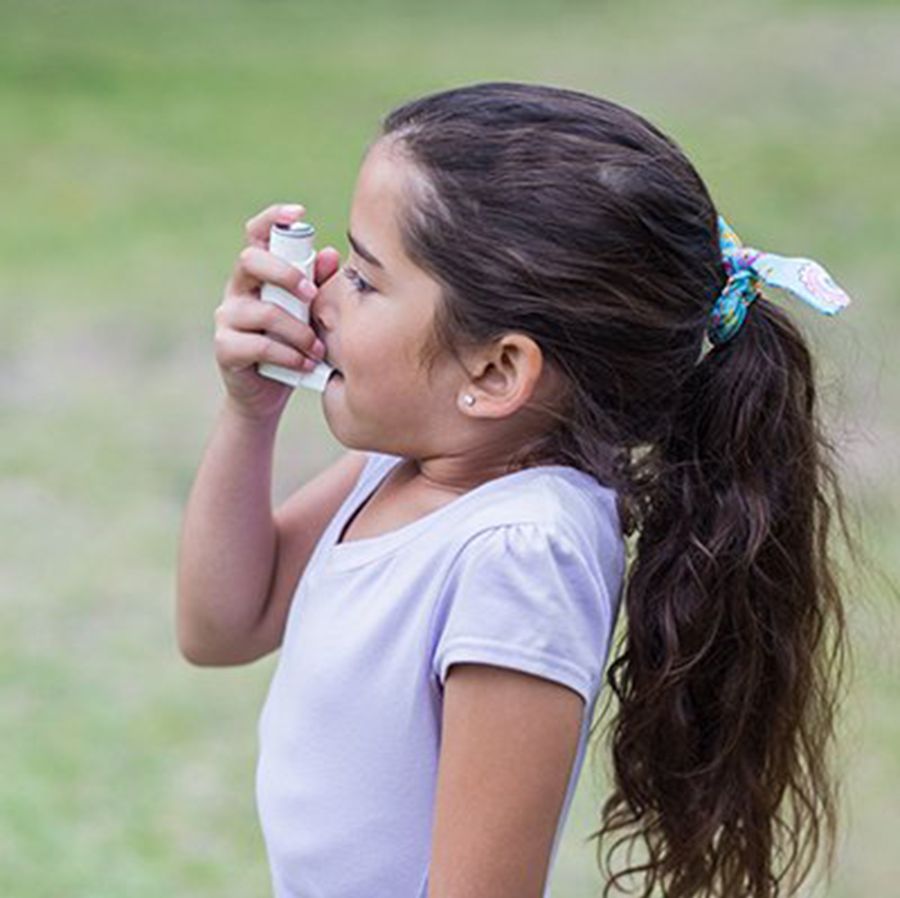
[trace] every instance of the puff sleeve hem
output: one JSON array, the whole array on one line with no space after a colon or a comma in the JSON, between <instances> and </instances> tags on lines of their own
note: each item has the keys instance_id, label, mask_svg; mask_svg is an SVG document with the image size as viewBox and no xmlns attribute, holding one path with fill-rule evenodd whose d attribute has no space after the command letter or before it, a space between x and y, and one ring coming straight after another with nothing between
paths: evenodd
<instances>
[{"instance_id":1,"label":"puff sleeve hem","mask_svg":"<svg viewBox=\"0 0 900 898\"><path fill-rule=\"evenodd\" d=\"M441 684L445 683L447 671L450 665L457 662L469 662L490 663L499 666L519 670L559 682L573 689L589 704L595 692L595 685L580 668L552 655L535 651L527 653L524 649L483 638L470 637L454 639L446 645L435 663L438 678Z\"/></svg>"}]
</instances>

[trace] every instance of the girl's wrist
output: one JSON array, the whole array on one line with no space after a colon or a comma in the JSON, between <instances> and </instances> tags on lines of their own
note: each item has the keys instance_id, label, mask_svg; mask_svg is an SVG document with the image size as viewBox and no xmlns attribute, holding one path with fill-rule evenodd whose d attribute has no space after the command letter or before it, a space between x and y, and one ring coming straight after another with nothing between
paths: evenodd
<instances>
[{"instance_id":1,"label":"girl's wrist","mask_svg":"<svg viewBox=\"0 0 900 898\"><path fill-rule=\"evenodd\" d=\"M262 433L269 435L274 435L279 423L282 411L281 409L271 413L258 413L250 412L227 395L223 400L221 408L221 416L241 429L247 429L257 434Z\"/></svg>"}]
</instances>

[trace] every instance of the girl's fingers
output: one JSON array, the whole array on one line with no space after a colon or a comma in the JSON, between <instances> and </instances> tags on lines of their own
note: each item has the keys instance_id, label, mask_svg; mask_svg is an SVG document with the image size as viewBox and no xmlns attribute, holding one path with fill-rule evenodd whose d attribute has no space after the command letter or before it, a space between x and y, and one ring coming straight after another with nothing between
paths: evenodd
<instances>
[{"instance_id":1,"label":"girl's fingers","mask_svg":"<svg viewBox=\"0 0 900 898\"><path fill-rule=\"evenodd\" d=\"M245 222L245 236L247 245L260 247L264 249L268 247L270 228L276 222L290 223L302 216L306 210L301 204L273 204Z\"/></svg>"},{"instance_id":2,"label":"girl's fingers","mask_svg":"<svg viewBox=\"0 0 900 898\"><path fill-rule=\"evenodd\" d=\"M226 371L238 371L259 363L269 363L300 370L306 367L306 358L302 353L272 337L261 334L247 333L236 331L229 331L216 336L215 343L217 360L220 366Z\"/></svg>"},{"instance_id":3,"label":"girl's fingers","mask_svg":"<svg viewBox=\"0 0 900 898\"><path fill-rule=\"evenodd\" d=\"M301 284L308 280L301 270L274 255L267 250L257 246L246 246L239 254L225 293L245 294L258 290L263 282L275 284L282 287L307 302L311 299L301 288Z\"/></svg>"},{"instance_id":4,"label":"girl's fingers","mask_svg":"<svg viewBox=\"0 0 900 898\"><path fill-rule=\"evenodd\" d=\"M242 332L259 333L265 332L306 354L319 360L324 359L324 346L318 339L314 330L309 326L275 304L252 301L225 302L216 311L215 319L217 329L224 331L234 330Z\"/></svg>"}]
</instances>

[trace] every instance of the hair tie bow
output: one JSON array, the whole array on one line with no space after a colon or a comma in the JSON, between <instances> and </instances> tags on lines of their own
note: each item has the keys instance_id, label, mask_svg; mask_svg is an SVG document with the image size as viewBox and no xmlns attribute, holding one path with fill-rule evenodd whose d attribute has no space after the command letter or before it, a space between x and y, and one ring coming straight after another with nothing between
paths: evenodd
<instances>
[{"instance_id":1,"label":"hair tie bow","mask_svg":"<svg viewBox=\"0 0 900 898\"><path fill-rule=\"evenodd\" d=\"M704 358L712 348L728 341L737 333L746 317L748 306L760 295L762 285L783 290L825 314L834 315L849 304L852 300L819 263L805 258L790 258L744 246L740 239L720 214L718 220L719 240L728 280L712 309L697 364Z\"/></svg>"}]
</instances>

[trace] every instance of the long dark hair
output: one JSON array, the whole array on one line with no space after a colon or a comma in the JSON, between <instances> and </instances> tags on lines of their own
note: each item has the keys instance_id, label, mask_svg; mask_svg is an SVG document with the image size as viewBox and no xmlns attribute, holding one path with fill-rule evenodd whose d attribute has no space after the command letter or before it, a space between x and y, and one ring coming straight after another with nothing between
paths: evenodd
<instances>
[{"instance_id":1,"label":"long dark hair","mask_svg":"<svg viewBox=\"0 0 900 898\"><path fill-rule=\"evenodd\" d=\"M406 251L444 287L432 346L454 352L516 330L532 337L570 388L545 436L525 448L515 464L570 463L617 490L629 559L623 590L627 628L606 678L619 703L608 732L615 778L596 833L598 862L603 869L602 839L620 834L608 852L606 896L622 877L640 875L644 897L660 886L669 898L715 895L771 898L807 878L824 837L831 876L839 796L829 762L847 652L841 585L830 536L836 518L853 553L835 452L819 419L814 361L799 329L784 309L762 297L752 305L739 335L696 364L711 307L727 280L718 240L717 211L702 180L676 143L639 115L616 103L577 91L533 84L483 83L435 93L404 104L385 117L379 137L405 154L416 172L401 225ZM643 846L644 860L613 871L615 848Z\"/></svg>"}]
</instances>

